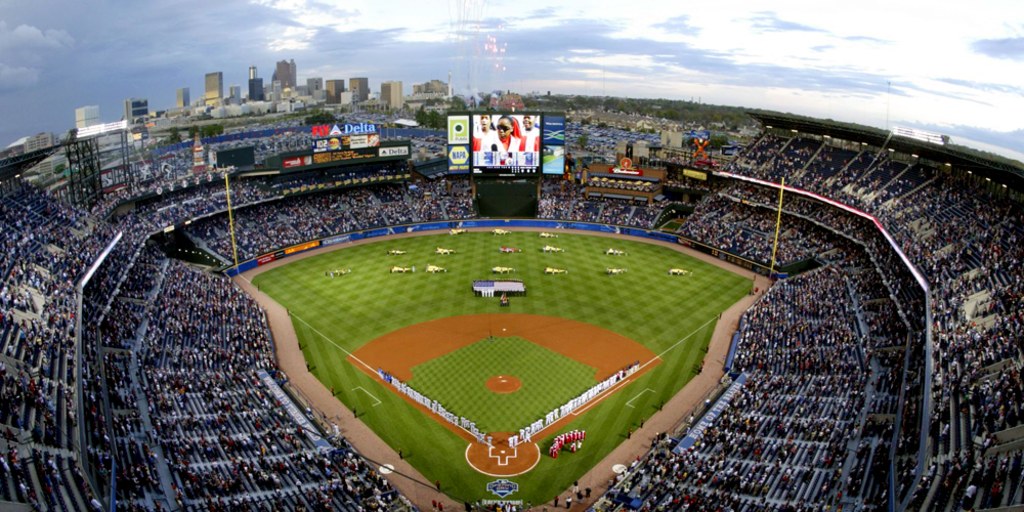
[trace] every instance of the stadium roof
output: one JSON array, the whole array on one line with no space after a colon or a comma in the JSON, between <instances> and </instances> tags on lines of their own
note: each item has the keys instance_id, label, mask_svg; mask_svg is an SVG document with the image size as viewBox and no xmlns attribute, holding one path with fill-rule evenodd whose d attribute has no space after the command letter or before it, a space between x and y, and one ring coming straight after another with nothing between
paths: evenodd
<instances>
[{"instance_id":1,"label":"stadium roof","mask_svg":"<svg viewBox=\"0 0 1024 512\"><path fill-rule=\"evenodd\" d=\"M19 155L0 159L0 181L5 181L16 176L61 149L60 145L50 147Z\"/></svg>"},{"instance_id":2,"label":"stadium roof","mask_svg":"<svg viewBox=\"0 0 1024 512\"><path fill-rule=\"evenodd\" d=\"M956 145L928 143L908 137L896 135L882 129L831 120L816 119L792 114L756 110L747 113L765 126L821 136L827 136L848 141L865 143L871 146L890 148L897 152L916 155L939 165L948 164L955 168L967 170L1001 184L1019 191L1024 191L1024 164L995 155Z\"/></svg>"}]
</instances>

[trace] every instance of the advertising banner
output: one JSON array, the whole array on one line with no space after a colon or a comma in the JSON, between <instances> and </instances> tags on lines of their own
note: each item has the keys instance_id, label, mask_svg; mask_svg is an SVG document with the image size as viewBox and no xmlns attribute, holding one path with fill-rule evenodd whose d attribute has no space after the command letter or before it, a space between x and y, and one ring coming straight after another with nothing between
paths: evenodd
<instances>
[{"instance_id":1,"label":"advertising banner","mask_svg":"<svg viewBox=\"0 0 1024 512\"><path fill-rule=\"evenodd\" d=\"M470 154L468 146L462 145L454 145L449 147L448 156L448 167L449 171L458 172L468 172L470 169Z\"/></svg>"},{"instance_id":2,"label":"advertising banner","mask_svg":"<svg viewBox=\"0 0 1024 512\"><path fill-rule=\"evenodd\" d=\"M448 144L469 144L470 140L470 131L469 116L464 115L458 116L449 116L448 121Z\"/></svg>"},{"instance_id":3,"label":"advertising banner","mask_svg":"<svg viewBox=\"0 0 1024 512\"><path fill-rule=\"evenodd\" d=\"M343 150L314 154L312 157L312 164L322 164L342 161L366 159L371 159L376 157L376 151L356 150Z\"/></svg>"},{"instance_id":4,"label":"advertising banner","mask_svg":"<svg viewBox=\"0 0 1024 512\"><path fill-rule=\"evenodd\" d=\"M320 241L312 241L286 248L284 251L286 255L290 255L295 253L300 252L320 246Z\"/></svg>"},{"instance_id":5,"label":"advertising banner","mask_svg":"<svg viewBox=\"0 0 1024 512\"><path fill-rule=\"evenodd\" d=\"M393 157L410 156L410 150L408 146L395 146L393 147L383 147L379 148L379 156L383 158L384 157Z\"/></svg>"},{"instance_id":6,"label":"advertising banner","mask_svg":"<svg viewBox=\"0 0 1024 512\"><path fill-rule=\"evenodd\" d=\"M560 115L546 115L543 119L543 145L560 146L565 145L565 117Z\"/></svg>"}]
</instances>

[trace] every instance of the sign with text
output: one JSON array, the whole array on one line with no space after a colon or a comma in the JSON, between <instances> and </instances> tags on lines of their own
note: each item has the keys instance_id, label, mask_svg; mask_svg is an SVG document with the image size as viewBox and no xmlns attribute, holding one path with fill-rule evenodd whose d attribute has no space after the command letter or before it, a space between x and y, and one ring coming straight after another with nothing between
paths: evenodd
<instances>
[{"instance_id":1,"label":"sign with text","mask_svg":"<svg viewBox=\"0 0 1024 512\"><path fill-rule=\"evenodd\" d=\"M448 144L469 144L470 140L470 133L469 116L465 115L460 115L456 116L449 116L448 121Z\"/></svg>"},{"instance_id":2,"label":"sign with text","mask_svg":"<svg viewBox=\"0 0 1024 512\"><path fill-rule=\"evenodd\" d=\"M383 147L379 148L379 156L383 158L384 157L393 157L410 156L410 151L409 146L394 146L390 147Z\"/></svg>"},{"instance_id":3,"label":"sign with text","mask_svg":"<svg viewBox=\"0 0 1024 512\"><path fill-rule=\"evenodd\" d=\"M470 154L468 146L462 145L454 145L449 147L448 156L448 165L449 171L458 172L468 172L470 169L469 158L470 160Z\"/></svg>"}]
</instances>

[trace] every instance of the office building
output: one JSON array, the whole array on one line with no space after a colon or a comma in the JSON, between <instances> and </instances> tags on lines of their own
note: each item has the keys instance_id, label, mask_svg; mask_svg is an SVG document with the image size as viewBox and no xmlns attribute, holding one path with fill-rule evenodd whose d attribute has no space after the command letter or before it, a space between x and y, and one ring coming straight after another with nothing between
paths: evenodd
<instances>
[{"instance_id":1,"label":"office building","mask_svg":"<svg viewBox=\"0 0 1024 512\"><path fill-rule=\"evenodd\" d=\"M190 106L190 89L187 87L177 89L176 104L177 108L184 108Z\"/></svg>"},{"instance_id":2,"label":"office building","mask_svg":"<svg viewBox=\"0 0 1024 512\"><path fill-rule=\"evenodd\" d=\"M345 79L326 80L326 96L325 94L326 103L331 104L337 104L341 103L341 93L345 91Z\"/></svg>"},{"instance_id":3,"label":"office building","mask_svg":"<svg viewBox=\"0 0 1024 512\"><path fill-rule=\"evenodd\" d=\"M136 98L129 98L125 100L123 119L127 121L130 124L134 124L144 122L149 115L148 100Z\"/></svg>"},{"instance_id":4,"label":"office building","mask_svg":"<svg viewBox=\"0 0 1024 512\"><path fill-rule=\"evenodd\" d=\"M248 75L249 80L252 80L257 78L257 69L255 65L251 65L249 68L249 77Z\"/></svg>"},{"instance_id":5,"label":"office building","mask_svg":"<svg viewBox=\"0 0 1024 512\"><path fill-rule=\"evenodd\" d=\"M381 84L380 102L388 109L393 110L401 109L404 105L404 101L401 81L386 81Z\"/></svg>"},{"instance_id":6,"label":"office building","mask_svg":"<svg viewBox=\"0 0 1024 512\"><path fill-rule=\"evenodd\" d=\"M319 77L317 78L308 78L306 81L306 94L317 100L322 100L325 98L324 85L324 79Z\"/></svg>"},{"instance_id":7,"label":"office building","mask_svg":"<svg viewBox=\"0 0 1024 512\"><path fill-rule=\"evenodd\" d=\"M92 106L86 106L75 109L75 126L79 129L95 125L100 124L99 106L94 105Z\"/></svg>"},{"instance_id":8,"label":"office building","mask_svg":"<svg viewBox=\"0 0 1024 512\"><path fill-rule=\"evenodd\" d=\"M205 74L205 85L204 104L211 106L219 106L224 95L223 76L223 72L214 72Z\"/></svg>"},{"instance_id":9,"label":"office building","mask_svg":"<svg viewBox=\"0 0 1024 512\"><path fill-rule=\"evenodd\" d=\"M287 89L295 89L297 82L297 76L296 65L293 59L288 61L281 60L276 63L275 71L272 77L272 81L280 81L282 90Z\"/></svg>"},{"instance_id":10,"label":"office building","mask_svg":"<svg viewBox=\"0 0 1024 512\"><path fill-rule=\"evenodd\" d=\"M54 138L52 133L44 132L40 133L26 138L24 145L24 152L27 153L51 147L54 145Z\"/></svg>"},{"instance_id":11,"label":"office building","mask_svg":"<svg viewBox=\"0 0 1024 512\"><path fill-rule=\"evenodd\" d=\"M440 80L435 79L422 84L413 84L413 95L446 95L448 92L448 84Z\"/></svg>"},{"instance_id":12,"label":"office building","mask_svg":"<svg viewBox=\"0 0 1024 512\"><path fill-rule=\"evenodd\" d=\"M249 80L248 87L248 101L265 101L263 78L254 78Z\"/></svg>"},{"instance_id":13,"label":"office building","mask_svg":"<svg viewBox=\"0 0 1024 512\"><path fill-rule=\"evenodd\" d=\"M349 83L349 89L352 93L353 98L353 102L361 102L369 99L369 93L368 78L362 77L360 78L350 78Z\"/></svg>"}]
</instances>

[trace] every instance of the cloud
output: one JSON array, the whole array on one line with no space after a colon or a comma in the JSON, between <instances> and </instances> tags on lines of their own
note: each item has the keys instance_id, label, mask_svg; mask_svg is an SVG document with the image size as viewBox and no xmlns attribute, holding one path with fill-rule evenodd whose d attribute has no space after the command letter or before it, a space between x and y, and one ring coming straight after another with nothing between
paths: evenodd
<instances>
[{"instance_id":1,"label":"cloud","mask_svg":"<svg viewBox=\"0 0 1024 512\"><path fill-rule=\"evenodd\" d=\"M937 81L982 92L991 92L1024 96L1024 88L1016 86L1001 84L965 80L950 78L936 78Z\"/></svg>"},{"instance_id":2,"label":"cloud","mask_svg":"<svg viewBox=\"0 0 1024 512\"><path fill-rule=\"evenodd\" d=\"M886 44L887 41L877 38L866 36L847 36L841 38L845 40L853 42L866 42L882 44Z\"/></svg>"},{"instance_id":3,"label":"cloud","mask_svg":"<svg viewBox=\"0 0 1024 512\"><path fill-rule=\"evenodd\" d=\"M659 28L671 33L676 33L686 35L696 35L700 33L700 27L695 26L691 21L689 15L681 15L675 17L669 18L662 22L653 25L654 28Z\"/></svg>"},{"instance_id":4,"label":"cloud","mask_svg":"<svg viewBox=\"0 0 1024 512\"><path fill-rule=\"evenodd\" d=\"M971 48L976 52L993 58L1024 61L1024 37L1016 37L1014 38L988 39L977 40L971 44Z\"/></svg>"},{"instance_id":5,"label":"cloud","mask_svg":"<svg viewBox=\"0 0 1024 512\"><path fill-rule=\"evenodd\" d=\"M39 76L39 70L34 68L9 66L0 62L0 92L8 92L34 85L38 82Z\"/></svg>"},{"instance_id":6,"label":"cloud","mask_svg":"<svg viewBox=\"0 0 1024 512\"><path fill-rule=\"evenodd\" d=\"M20 24L11 31L5 21L0 21L0 52L6 53L11 52L36 52L42 50L51 50L73 47L74 40L66 31L49 29L44 31L34 26Z\"/></svg>"},{"instance_id":7,"label":"cloud","mask_svg":"<svg viewBox=\"0 0 1024 512\"><path fill-rule=\"evenodd\" d=\"M788 32L792 31L801 32L808 32L827 33L822 29L794 22L779 19L774 13L766 12L759 12L750 18L753 28L758 29L764 32Z\"/></svg>"}]
</instances>

